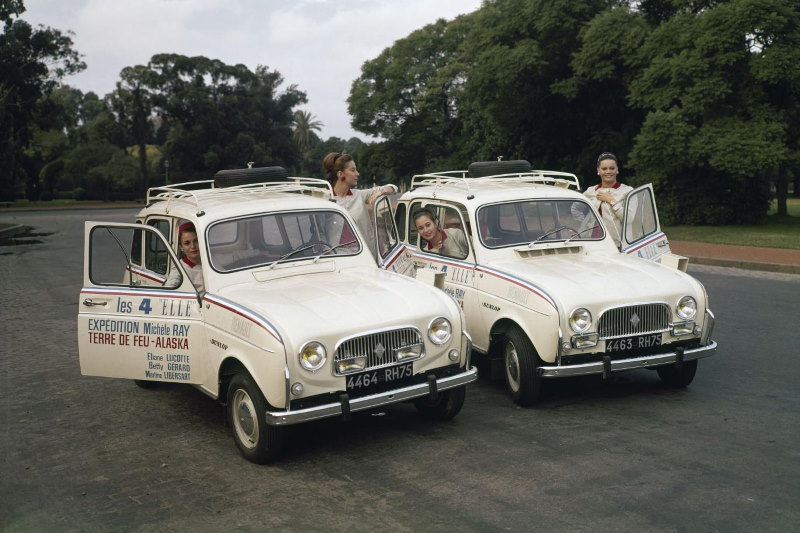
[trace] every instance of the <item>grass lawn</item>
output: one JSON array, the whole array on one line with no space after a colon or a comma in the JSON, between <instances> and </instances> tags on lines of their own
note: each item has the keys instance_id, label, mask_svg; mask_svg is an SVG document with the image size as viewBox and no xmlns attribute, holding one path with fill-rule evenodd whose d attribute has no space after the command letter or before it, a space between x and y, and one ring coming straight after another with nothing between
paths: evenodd
<instances>
[{"instance_id":1,"label":"grass lawn","mask_svg":"<svg viewBox=\"0 0 800 533\"><path fill-rule=\"evenodd\" d=\"M800 249L800 199L790 198L787 204L789 215L781 217L776 216L774 201L765 224L761 225L713 226L671 226L662 228L669 240L703 242L721 244L796 249Z\"/></svg>"}]
</instances>

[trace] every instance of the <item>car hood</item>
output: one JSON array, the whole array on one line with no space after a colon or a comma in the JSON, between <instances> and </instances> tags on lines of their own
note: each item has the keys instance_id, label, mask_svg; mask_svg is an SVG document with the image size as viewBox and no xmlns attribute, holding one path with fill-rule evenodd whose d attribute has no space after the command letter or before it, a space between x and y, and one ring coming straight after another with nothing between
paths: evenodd
<instances>
[{"instance_id":1,"label":"car hood","mask_svg":"<svg viewBox=\"0 0 800 533\"><path fill-rule=\"evenodd\" d=\"M595 306L606 307L612 302L614 306L651 301L665 301L673 306L681 296L689 294L697 298L702 290L698 282L683 272L646 260L618 253L605 254L583 254L517 258L490 262L488 266L499 271L525 280L549 296L566 313L578 306Z\"/></svg>"},{"instance_id":2,"label":"car hood","mask_svg":"<svg viewBox=\"0 0 800 533\"><path fill-rule=\"evenodd\" d=\"M424 334L431 320L439 316L445 316L453 322L458 320L457 307L447 294L410 278L375 268L333 271L241 284L226 288L217 294L265 317L278 329L284 341L305 342L312 331L319 339L330 335L341 337L392 327L414 325ZM453 323L454 329L461 325Z\"/></svg>"}]
</instances>

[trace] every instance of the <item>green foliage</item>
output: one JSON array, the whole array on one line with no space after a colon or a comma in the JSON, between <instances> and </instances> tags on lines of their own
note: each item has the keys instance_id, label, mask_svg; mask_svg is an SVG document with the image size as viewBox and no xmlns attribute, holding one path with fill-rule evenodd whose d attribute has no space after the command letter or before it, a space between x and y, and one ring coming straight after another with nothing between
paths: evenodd
<instances>
[{"instance_id":1,"label":"green foliage","mask_svg":"<svg viewBox=\"0 0 800 533\"><path fill-rule=\"evenodd\" d=\"M668 196L662 216L671 223L708 224L752 223L762 221L769 205L771 181L786 180L788 169L797 163L798 116L796 111L787 113L785 91L796 93L800 76L796 71L780 73L774 67L783 68L787 55L800 62L798 12L792 13L787 1L773 0L767 10L762 2L734 0L697 13L685 10L656 27L638 52L651 62L631 84L630 101L648 112L629 158L641 181L653 181L659 194ZM786 47L787 43L795 43L793 55ZM783 14L782 24L775 21L775 14Z\"/></svg>"},{"instance_id":2,"label":"green foliage","mask_svg":"<svg viewBox=\"0 0 800 533\"><path fill-rule=\"evenodd\" d=\"M29 180L26 185L29 194L35 195L37 189L36 178L42 166L38 157L23 153L29 146L37 128L36 119L42 117L37 102L56 87L58 80L69 74L82 70L85 66L77 52L73 50L70 34L44 27L34 28L26 22L15 18L24 12L23 1L5 1L0 8L0 19L3 23L3 31L0 35L0 140L0 167L3 171L0 175L0 200L13 200L19 184L25 179Z\"/></svg>"}]
</instances>

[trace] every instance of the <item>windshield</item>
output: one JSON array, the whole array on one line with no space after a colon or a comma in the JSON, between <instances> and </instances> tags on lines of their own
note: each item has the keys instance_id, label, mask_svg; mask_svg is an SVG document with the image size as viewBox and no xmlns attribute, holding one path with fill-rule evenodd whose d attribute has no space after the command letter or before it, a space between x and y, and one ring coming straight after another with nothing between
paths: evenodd
<instances>
[{"instance_id":1,"label":"windshield","mask_svg":"<svg viewBox=\"0 0 800 533\"><path fill-rule=\"evenodd\" d=\"M239 270L264 265L273 266L280 263L312 258L359 254L361 247L356 232L341 213L334 211L302 211L268 214L219 222L211 226L208 231L208 245L210 262L214 269L222 272Z\"/></svg>"},{"instance_id":2,"label":"windshield","mask_svg":"<svg viewBox=\"0 0 800 533\"><path fill-rule=\"evenodd\" d=\"M545 200L528 200L483 206L477 212L480 239L486 248L496 248L540 242L588 240L601 240L605 234L602 226L588 203L581 199L549 199Z\"/></svg>"}]
</instances>

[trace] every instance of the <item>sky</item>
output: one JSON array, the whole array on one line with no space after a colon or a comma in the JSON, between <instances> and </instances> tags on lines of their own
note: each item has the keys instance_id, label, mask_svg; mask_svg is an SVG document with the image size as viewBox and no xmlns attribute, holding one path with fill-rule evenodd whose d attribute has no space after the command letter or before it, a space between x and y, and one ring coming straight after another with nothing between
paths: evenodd
<instances>
[{"instance_id":1,"label":"sky","mask_svg":"<svg viewBox=\"0 0 800 533\"><path fill-rule=\"evenodd\" d=\"M481 0L24 0L26 10L20 18L35 26L40 24L63 31L72 30L73 47L87 64L86 70L61 81L84 92L93 91L101 97L114 90L120 71L126 66L145 65L154 54L173 53L189 56L203 56L230 64L244 64L253 72L259 64L280 73L284 80L283 89L293 84L307 95L308 103L298 108L308 111L323 124L319 135L324 139L334 136L346 139L356 136L367 141L369 137L351 128L346 102L352 82L359 76L364 62L375 58L395 41L440 18L451 20L460 14L472 12L480 8Z\"/></svg>"}]
</instances>

